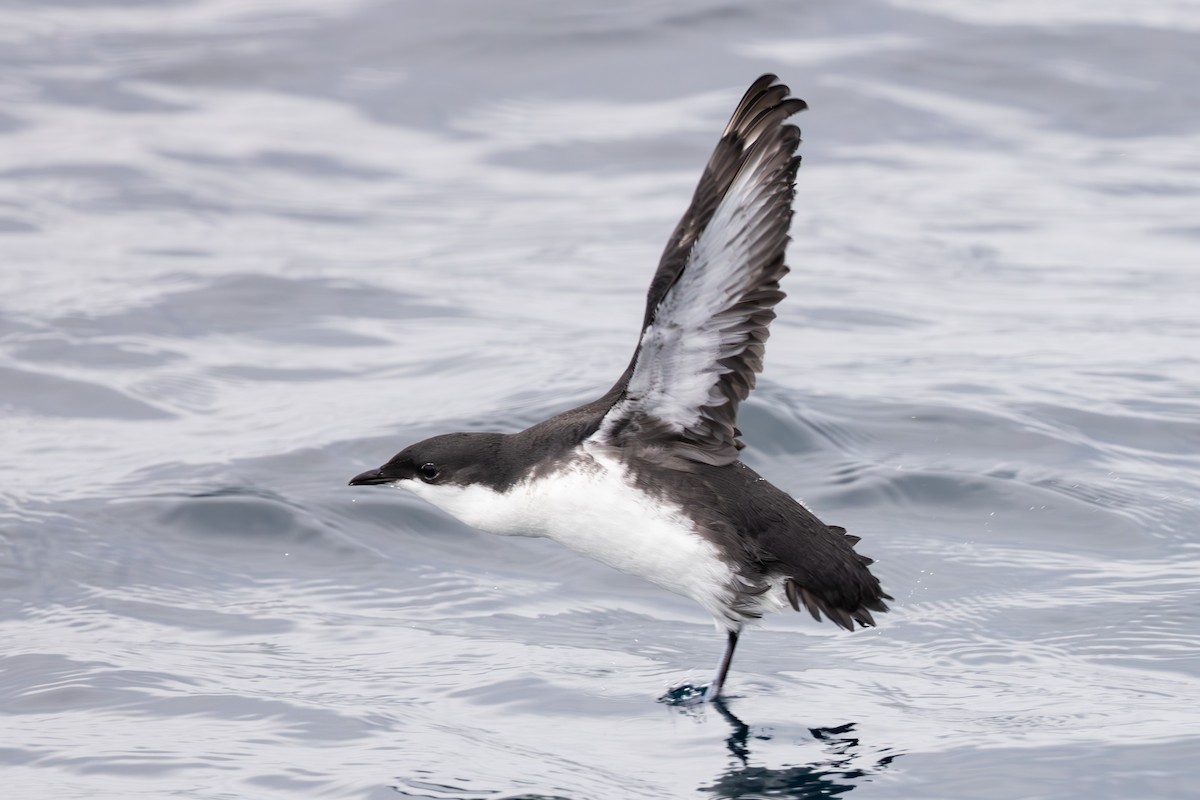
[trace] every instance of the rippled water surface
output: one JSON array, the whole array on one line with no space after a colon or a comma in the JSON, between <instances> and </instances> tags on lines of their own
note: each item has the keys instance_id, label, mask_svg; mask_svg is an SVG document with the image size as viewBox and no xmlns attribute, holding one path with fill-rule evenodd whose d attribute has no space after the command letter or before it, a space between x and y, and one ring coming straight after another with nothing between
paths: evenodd
<instances>
[{"instance_id":1,"label":"rippled water surface","mask_svg":"<svg viewBox=\"0 0 1200 800\"><path fill-rule=\"evenodd\" d=\"M1200 299L1200 10L1186 2L879 2L582 4L277 0L28 0L0 5L0 774L6 798L440 798L1175 798L1200 795ZM723 645L699 607L541 541L485 537L403 493L344 485L412 440L451 429L516 430L606 389L629 357L656 259L739 92L761 72L775 71L809 102L789 278L759 389L743 410L747 462L862 539L896 605L878 629L849 635L791 613L743 637L726 713L674 709L654 702L672 684L706 678Z\"/></svg>"}]
</instances>

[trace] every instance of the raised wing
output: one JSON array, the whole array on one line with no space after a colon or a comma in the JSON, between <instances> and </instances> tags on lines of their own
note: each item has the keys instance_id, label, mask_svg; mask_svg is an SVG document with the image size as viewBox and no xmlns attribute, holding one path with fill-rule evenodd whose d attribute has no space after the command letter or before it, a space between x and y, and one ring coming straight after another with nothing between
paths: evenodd
<instances>
[{"instance_id":1,"label":"raised wing","mask_svg":"<svg viewBox=\"0 0 1200 800\"><path fill-rule=\"evenodd\" d=\"M621 389L594 436L598 441L619 444L636 439L687 460L716 465L733 463L741 446L736 428L737 407L754 386L775 306L784 296L777 281L789 270L784 262L798 159L799 130L784 120L807 107L772 75L764 75L750 87L731 118L705 170L689 208L671 238L649 290L642 335L632 363L613 390Z\"/></svg>"}]
</instances>

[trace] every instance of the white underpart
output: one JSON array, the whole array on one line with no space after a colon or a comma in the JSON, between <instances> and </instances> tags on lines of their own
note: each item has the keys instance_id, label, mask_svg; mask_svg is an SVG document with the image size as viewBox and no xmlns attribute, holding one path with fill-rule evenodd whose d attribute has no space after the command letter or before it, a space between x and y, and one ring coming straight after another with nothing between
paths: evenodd
<instances>
[{"instance_id":1,"label":"white underpart","mask_svg":"<svg viewBox=\"0 0 1200 800\"><path fill-rule=\"evenodd\" d=\"M431 502L467 524L490 533L550 538L616 569L646 579L666 589L695 600L716 618L719 626L728 625L726 616L734 574L713 544L697 532L696 524L679 508L637 490L622 464L604 453L603 449L584 443L571 463L552 476L523 481L502 494L484 486L430 485L411 479L396 484Z\"/></svg>"},{"instance_id":2,"label":"white underpart","mask_svg":"<svg viewBox=\"0 0 1200 800\"><path fill-rule=\"evenodd\" d=\"M760 162L771 153L765 149L743 167L693 247L680 278L660 303L653 321L643 333L634 370L623 399L611 408L598 435L604 441L613 423L640 412L666 422L676 432L695 425L704 406L723 404L724 398L716 387L726 370L717 362L743 348L747 339L746 331L721 331L743 320L726 313L751 288L756 276L746 267L756 236L763 234L760 216L771 203L772 185L759 174Z\"/></svg>"}]
</instances>

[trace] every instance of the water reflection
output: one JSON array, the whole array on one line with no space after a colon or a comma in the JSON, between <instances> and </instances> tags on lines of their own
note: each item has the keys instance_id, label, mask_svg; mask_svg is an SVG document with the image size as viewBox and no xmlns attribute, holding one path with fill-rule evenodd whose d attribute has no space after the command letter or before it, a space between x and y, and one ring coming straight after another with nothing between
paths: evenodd
<instances>
[{"instance_id":1,"label":"water reflection","mask_svg":"<svg viewBox=\"0 0 1200 800\"><path fill-rule=\"evenodd\" d=\"M863 754L859 752L859 739L853 735L855 723L809 729L814 738L826 744L827 757L812 764L771 768L751 764L751 742L755 739L766 741L772 737L765 734L752 735L751 727L730 711L724 702L717 701L710 706L730 725L731 733L726 739L726 745L733 758L731 766L710 785L699 787L699 791L706 792L717 798L748 798L767 797L800 800L841 796L854 789L859 780L883 769L896 758L895 754L882 757L869 766L863 764Z\"/></svg>"}]
</instances>

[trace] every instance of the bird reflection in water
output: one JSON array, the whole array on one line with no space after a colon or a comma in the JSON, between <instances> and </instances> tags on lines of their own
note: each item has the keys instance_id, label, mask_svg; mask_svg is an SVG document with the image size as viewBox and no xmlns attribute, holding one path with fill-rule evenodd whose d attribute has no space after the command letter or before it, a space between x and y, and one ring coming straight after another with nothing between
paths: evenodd
<instances>
[{"instance_id":1,"label":"bird reflection in water","mask_svg":"<svg viewBox=\"0 0 1200 800\"><path fill-rule=\"evenodd\" d=\"M858 738L853 735L855 723L809 729L814 738L826 744L827 757L812 764L770 768L750 764L752 738L765 741L772 737L765 734L752 735L751 728L729 710L724 701L719 700L708 705L730 725L731 733L726 739L726 746L734 759L730 767L710 785L699 787L699 791L707 793L713 797L726 799L767 797L797 800L838 797L851 791L863 779L886 768L899 754L883 755L867 766L865 754L860 751ZM703 715L705 710L693 708L682 711L690 715Z\"/></svg>"}]
</instances>

